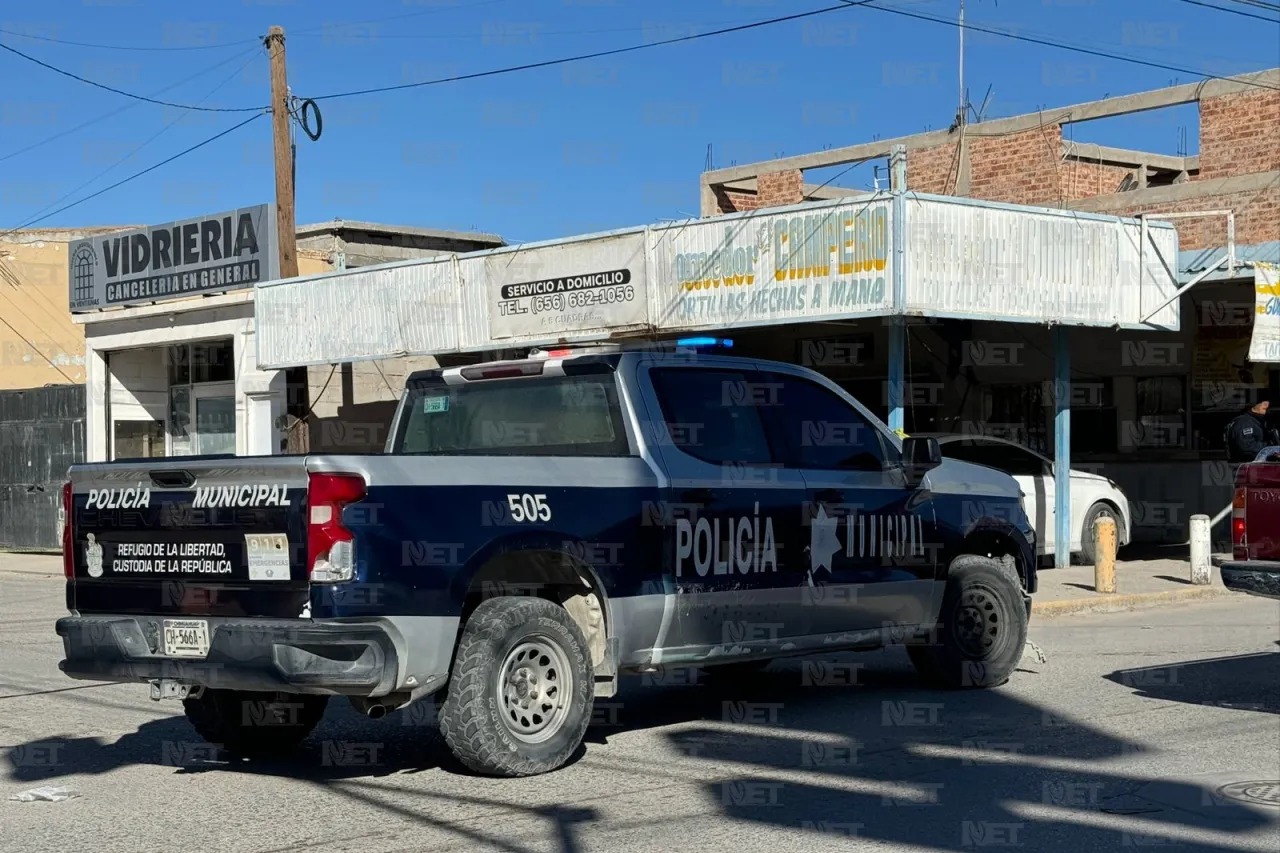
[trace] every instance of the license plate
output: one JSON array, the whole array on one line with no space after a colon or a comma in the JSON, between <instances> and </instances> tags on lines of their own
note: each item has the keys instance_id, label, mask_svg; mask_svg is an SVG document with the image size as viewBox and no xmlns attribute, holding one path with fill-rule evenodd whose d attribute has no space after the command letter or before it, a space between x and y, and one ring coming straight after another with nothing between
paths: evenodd
<instances>
[{"instance_id":1,"label":"license plate","mask_svg":"<svg viewBox=\"0 0 1280 853\"><path fill-rule=\"evenodd\" d=\"M288 540L286 534L245 534L249 580L255 581L288 581L290 577L290 564Z\"/></svg>"},{"instance_id":2,"label":"license plate","mask_svg":"<svg viewBox=\"0 0 1280 853\"><path fill-rule=\"evenodd\" d=\"M165 656L206 658L210 645L208 624L207 620L163 620L163 643Z\"/></svg>"}]
</instances>

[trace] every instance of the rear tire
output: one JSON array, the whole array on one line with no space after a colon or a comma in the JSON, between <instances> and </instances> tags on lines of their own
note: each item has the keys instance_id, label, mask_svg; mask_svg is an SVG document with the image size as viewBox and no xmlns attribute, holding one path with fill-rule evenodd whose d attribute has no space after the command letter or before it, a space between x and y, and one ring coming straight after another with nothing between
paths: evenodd
<instances>
[{"instance_id":1,"label":"rear tire","mask_svg":"<svg viewBox=\"0 0 1280 853\"><path fill-rule=\"evenodd\" d=\"M1098 518L1107 517L1112 518L1117 523L1117 550L1120 544L1120 517L1113 507L1100 501L1090 506L1085 515L1082 531L1082 548L1078 556L1079 563L1085 565L1093 565L1096 561L1096 546L1094 540L1094 525Z\"/></svg>"},{"instance_id":2,"label":"rear tire","mask_svg":"<svg viewBox=\"0 0 1280 853\"><path fill-rule=\"evenodd\" d=\"M497 597L482 602L466 621L455 657L447 695L438 714L441 731L453 755L470 770L486 775L512 777L537 775L563 767L579 747L593 715L594 677L586 641L578 625L561 606L542 599L526 597Z\"/></svg>"},{"instance_id":3,"label":"rear tire","mask_svg":"<svg viewBox=\"0 0 1280 853\"><path fill-rule=\"evenodd\" d=\"M950 564L939 620L930 642L918 642L907 646L908 655L920 676L931 685L954 689L994 687L1006 682L1022 657L1027 636L1028 618L1023 591L1016 572L1010 562L974 555L961 555Z\"/></svg>"},{"instance_id":4,"label":"rear tire","mask_svg":"<svg viewBox=\"0 0 1280 853\"><path fill-rule=\"evenodd\" d=\"M184 712L196 731L208 742L220 746L231 754L248 757L283 755L293 750L320 722L327 704L328 696L295 694L284 692L259 692L205 689L200 697L183 699Z\"/></svg>"}]
</instances>

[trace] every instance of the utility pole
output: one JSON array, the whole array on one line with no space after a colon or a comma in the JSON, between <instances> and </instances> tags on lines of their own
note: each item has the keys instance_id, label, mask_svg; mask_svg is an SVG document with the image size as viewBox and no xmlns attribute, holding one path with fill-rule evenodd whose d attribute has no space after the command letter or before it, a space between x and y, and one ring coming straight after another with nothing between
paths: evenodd
<instances>
[{"instance_id":1,"label":"utility pole","mask_svg":"<svg viewBox=\"0 0 1280 853\"><path fill-rule=\"evenodd\" d=\"M956 126L963 126L967 121L967 95L965 85L964 55L965 47L965 0L960 0L958 24L959 38L959 102L956 120Z\"/></svg>"},{"instance_id":2,"label":"utility pole","mask_svg":"<svg viewBox=\"0 0 1280 853\"><path fill-rule=\"evenodd\" d=\"M299 276L296 244L295 199L295 167L292 141L284 30L279 26L271 26L264 41L269 57L270 71L272 123L276 194L276 207L279 272L282 279ZM285 371L287 426L284 450L289 453L306 453L310 448L309 434L310 394L307 368L289 368Z\"/></svg>"},{"instance_id":3,"label":"utility pole","mask_svg":"<svg viewBox=\"0 0 1280 853\"><path fill-rule=\"evenodd\" d=\"M265 40L270 62L271 103L276 195L276 208L280 274L282 278L297 277L299 273L296 248L294 169L287 79L284 29L279 26L271 26Z\"/></svg>"}]
</instances>

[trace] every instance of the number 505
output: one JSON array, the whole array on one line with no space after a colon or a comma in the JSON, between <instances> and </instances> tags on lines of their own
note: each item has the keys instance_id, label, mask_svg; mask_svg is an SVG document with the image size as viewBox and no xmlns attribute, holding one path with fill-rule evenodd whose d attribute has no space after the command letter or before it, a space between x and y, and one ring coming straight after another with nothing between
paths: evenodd
<instances>
[{"instance_id":1,"label":"number 505","mask_svg":"<svg viewBox=\"0 0 1280 853\"><path fill-rule=\"evenodd\" d=\"M548 522L551 518L551 511L544 494L533 495L529 494L509 494L507 497L513 520L519 522L540 520Z\"/></svg>"}]
</instances>

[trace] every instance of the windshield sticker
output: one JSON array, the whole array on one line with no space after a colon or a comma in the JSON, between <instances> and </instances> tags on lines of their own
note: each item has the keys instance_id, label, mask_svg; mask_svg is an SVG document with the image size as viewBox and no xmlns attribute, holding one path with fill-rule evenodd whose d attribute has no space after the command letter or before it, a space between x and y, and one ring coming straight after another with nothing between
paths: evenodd
<instances>
[{"instance_id":1,"label":"windshield sticker","mask_svg":"<svg viewBox=\"0 0 1280 853\"><path fill-rule=\"evenodd\" d=\"M426 414L447 412L449 407L449 396L424 397L423 404L423 412Z\"/></svg>"}]
</instances>

